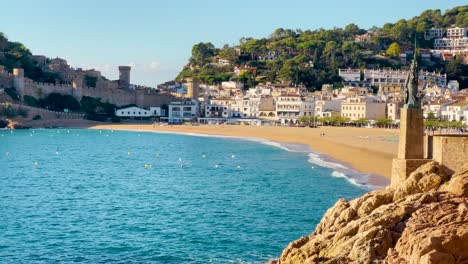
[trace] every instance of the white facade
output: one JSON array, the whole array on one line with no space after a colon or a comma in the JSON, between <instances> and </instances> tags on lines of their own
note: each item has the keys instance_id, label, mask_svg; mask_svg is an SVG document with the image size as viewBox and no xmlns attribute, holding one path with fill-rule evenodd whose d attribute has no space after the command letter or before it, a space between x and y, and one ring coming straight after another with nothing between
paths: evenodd
<instances>
[{"instance_id":1,"label":"white facade","mask_svg":"<svg viewBox=\"0 0 468 264\"><path fill-rule=\"evenodd\" d=\"M434 42L434 49L439 50L464 50L468 49L468 37L461 37L459 38L444 38L436 39Z\"/></svg>"},{"instance_id":2,"label":"white facade","mask_svg":"<svg viewBox=\"0 0 468 264\"><path fill-rule=\"evenodd\" d=\"M425 34L425 39L428 40L434 38L439 38L443 37L444 31L444 29L440 28L432 28L428 30L427 30Z\"/></svg>"},{"instance_id":3,"label":"white facade","mask_svg":"<svg viewBox=\"0 0 468 264\"><path fill-rule=\"evenodd\" d=\"M239 97L241 98L236 98L234 102L231 106L231 115L232 117L241 118L254 118L259 117L260 113L260 97Z\"/></svg>"},{"instance_id":4,"label":"white facade","mask_svg":"<svg viewBox=\"0 0 468 264\"><path fill-rule=\"evenodd\" d=\"M360 69L339 69L339 76L342 77L345 82L359 82L361 77L361 73Z\"/></svg>"},{"instance_id":5,"label":"white facade","mask_svg":"<svg viewBox=\"0 0 468 264\"><path fill-rule=\"evenodd\" d=\"M445 109L441 111L441 117L443 120L452 121L457 121L466 122L466 120L464 120L465 113L463 112L468 111L468 102L461 102L453 104L452 104L445 107Z\"/></svg>"},{"instance_id":6,"label":"white facade","mask_svg":"<svg viewBox=\"0 0 468 264\"><path fill-rule=\"evenodd\" d=\"M229 60L225 59L219 59L218 61L218 65L221 66L225 66L230 65L230 64Z\"/></svg>"},{"instance_id":7,"label":"white facade","mask_svg":"<svg viewBox=\"0 0 468 264\"><path fill-rule=\"evenodd\" d=\"M459 90L459 82L456 80L450 80L447 85L447 88L455 92L458 92Z\"/></svg>"},{"instance_id":8,"label":"white facade","mask_svg":"<svg viewBox=\"0 0 468 264\"><path fill-rule=\"evenodd\" d=\"M161 117L161 116L165 116L165 111L162 110L161 107L150 107L150 108L149 112L150 111L152 116Z\"/></svg>"},{"instance_id":9,"label":"white facade","mask_svg":"<svg viewBox=\"0 0 468 264\"><path fill-rule=\"evenodd\" d=\"M448 28L447 31L447 37L450 38L459 38L467 36L467 29L460 27L454 27L452 28Z\"/></svg>"},{"instance_id":10,"label":"white facade","mask_svg":"<svg viewBox=\"0 0 468 264\"><path fill-rule=\"evenodd\" d=\"M192 101L178 102L173 102L169 104L168 109L168 119L169 123L180 123L184 121L187 121L195 119L195 118L199 117L199 106L197 101L193 100Z\"/></svg>"},{"instance_id":11,"label":"white facade","mask_svg":"<svg viewBox=\"0 0 468 264\"><path fill-rule=\"evenodd\" d=\"M121 117L149 117L153 116L151 111L142 108L136 107L130 107L121 109L115 111L116 116Z\"/></svg>"},{"instance_id":12,"label":"white facade","mask_svg":"<svg viewBox=\"0 0 468 264\"><path fill-rule=\"evenodd\" d=\"M455 102L448 101L444 102L431 102L423 106L423 114L424 118L427 118L430 112L431 113L433 114L435 118L441 118L442 114L441 114L443 110L445 110L447 106L454 103Z\"/></svg>"},{"instance_id":13,"label":"white facade","mask_svg":"<svg viewBox=\"0 0 468 264\"><path fill-rule=\"evenodd\" d=\"M244 87L244 86L241 82L229 81L224 81L226 82L222 82L221 85L223 88L232 89L241 89L241 91Z\"/></svg>"},{"instance_id":14,"label":"white facade","mask_svg":"<svg viewBox=\"0 0 468 264\"><path fill-rule=\"evenodd\" d=\"M401 106L399 103L395 103L391 102L393 103L387 103L387 118L393 121L401 119L400 118L400 110Z\"/></svg>"},{"instance_id":15,"label":"white facade","mask_svg":"<svg viewBox=\"0 0 468 264\"><path fill-rule=\"evenodd\" d=\"M206 106L205 104L205 117L208 118L227 118L231 117L231 107L228 105L211 104L207 104Z\"/></svg>"},{"instance_id":16,"label":"white facade","mask_svg":"<svg viewBox=\"0 0 468 264\"><path fill-rule=\"evenodd\" d=\"M276 101L276 116L279 121L283 124L297 124L300 117L305 116L310 117L314 116L315 108L315 102L314 98L310 97L303 97L296 95L288 95L286 96L279 96Z\"/></svg>"}]
</instances>

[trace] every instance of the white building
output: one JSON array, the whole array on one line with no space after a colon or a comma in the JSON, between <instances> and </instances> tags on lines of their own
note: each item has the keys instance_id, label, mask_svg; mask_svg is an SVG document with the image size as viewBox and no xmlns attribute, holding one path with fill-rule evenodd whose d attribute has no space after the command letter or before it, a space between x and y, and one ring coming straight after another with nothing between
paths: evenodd
<instances>
[{"instance_id":1,"label":"white building","mask_svg":"<svg viewBox=\"0 0 468 264\"><path fill-rule=\"evenodd\" d=\"M399 120L400 118L400 113L401 103L395 102L389 102L391 103L387 103L387 118L393 121Z\"/></svg>"},{"instance_id":2,"label":"white building","mask_svg":"<svg viewBox=\"0 0 468 264\"><path fill-rule=\"evenodd\" d=\"M242 97L237 97L231 106L231 116L237 118L256 118L260 116L260 97L248 97L240 96Z\"/></svg>"},{"instance_id":3,"label":"white building","mask_svg":"<svg viewBox=\"0 0 468 264\"><path fill-rule=\"evenodd\" d=\"M468 111L468 102L464 101L466 102L460 102L456 103L446 106L444 110L441 111L441 117L443 120L452 121L457 121L466 122L466 120L464 120L465 115L464 111Z\"/></svg>"},{"instance_id":4,"label":"white building","mask_svg":"<svg viewBox=\"0 0 468 264\"><path fill-rule=\"evenodd\" d=\"M448 28L447 31L447 37L450 38L459 38L466 37L467 35L467 30L466 28L458 27L454 27L452 28Z\"/></svg>"},{"instance_id":5,"label":"white building","mask_svg":"<svg viewBox=\"0 0 468 264\"><path fill-rule=\"evenodd\" d=\"M144 118L153 116L151 110L148 110L134 106L133 107L129 107L121 109L116 110L115 112L116 116L121 117L129 118L133 118L137 117L140 118Z\"/></svg>"},{"instance_id":6,"label":"white building","mask_svg":"<svg viewBox=\"0 0 468 264\"><path fill-rule=\"evenodd\" d=\"M221 66L225 66L230 65L230 64L229 60L225 59L219 59L218 61L218 65Z\"/></svg>"},{"instance_id":7,"label":"white building","mask_svg":"<svg viewBox=\"0 0 468 264\"><path fill-rule=\"evenodd\" d=\"M174 102L170 103L168 107L168 122L171 123L181 123L184 121L190 121L195 119L200 116L199 115L199 106L197 101L195 100L190 100L192 101Z\"/></svg>"},{"instance_id":8,"label":"white building","mask_svg":"<svg viewBox=\"0 0 468 264\"><path fill-rule=\"evenodd\" d=\"M211 104L206 104L205 107L204 111L206 119L207 118L227 118L231 117L231 108L229 105Z\"/></svg>"},{"instance_id":9,"label":"white building","mask_svg":"<svg viewBox=\"0 0 468 264\"><path fill-rule=\"evenodd\" d=\"M456 80L450 80L447 85L447 88L450 90L455 91L453 92L458 92L459 90L459 86L460 86L458 81Z\"/></svg>"},{"instance_id":10,"label":"white building","mask_svg":"<svg viewBox=\"0 0 468 264\"><path fill-rule=\"evenodd\" d=\"M314 116L315 108L315 101L313 97L302 97L298 95L293 94L291 95L285 95L277 97L276 102L276 116L278 120L283 124L297 124L300 117L305 116L310 117Z\"/></svg>"},{"instance_id":11,"label":"white building","mask_svg":"<svg viewBox=\"0 0 468 264\"><path fill-rule=\"evenodd\" d=\"M344 82L345 83L350 86L363 87L373 86L378 87L381 85L385 86L390 85L397 85L404 86L409 72L405 70L379 69L366 69L362 72L358 69L339 69L339 76L343 78ZM419 73L419 80L420 84L424 85L429 84L436 84L442 86L447 86L446 74L442 74L433 72L423 71L421 70ZM363 81L359 81L361 77L361 73L363 77Z\"/></svg>"},{"instance_id":12,"label":"white building","mask_svg":"<svg viewBox=\"0 0 468 264\"><path fill-rule=\"evenodd\" d=\"M431 113L433 114L435 118L441 118L442 115L441 112L446 109L447 106L454 103L453 101L433 101L423 105L423 114L424 118L427 118L430 112Z\"/></svg>"},{"instance_id":13,"label":"white building","mask_svg":"<svg viewBox=\"0 0 468 264\"><path fill-rule=\"evenodd\" d=\"M459 38L445 38L435 39L434 44L434 49L439 50L464 50L468 49L468 37L461 37Z\"/></svg>"},{"instance_id":14,"label":"white building","mask_svg":"<svg viewBox=\"0 0 468 264\"><path fill-rule=\"evenodd\" d=\"M269 52L263 55L260 55L258 58L259 61L272 61L276 59L279 55L280 54L275 51L269 51Z\"/></svg>"},{"instance_id":15,"label":"white building","mask_svg":"<svg viewBox=\"0 0 468 264\"><path fill-rule=\"evenodd\" d=\"M362 43L371 43L372 41L371 35L369 34L363 34L365 35L360 35L355 37L355 42Z\"/></svg>"},{"instance_id":16,"label":"white building","mask_svg":"<svg viewBox=\"0 0 468 264\"><path fill-rule=\"evenodd\" d=\"M425 39L427 40L435 38L442 38L444 33L444 29L442 28L430 28L432 29L428 29L425 33Z\"/></svg>"},{"instance_id":17,"label":"white building","mask_svg":"<svg viewBox=\"0 0 468 264\"><path fill-rule=\"evenodd\" d=\"M231 81L225 81L221 83L222 88L229 89L238 89L242 90L244 87L243 83L239 82Z\"/></svg>"}]
</instances>

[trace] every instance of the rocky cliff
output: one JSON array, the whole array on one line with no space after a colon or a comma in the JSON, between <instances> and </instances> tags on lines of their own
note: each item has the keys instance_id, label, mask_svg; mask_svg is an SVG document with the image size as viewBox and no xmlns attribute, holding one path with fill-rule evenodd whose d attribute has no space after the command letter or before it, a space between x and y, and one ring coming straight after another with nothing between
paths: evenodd
<instances>
[{"instance_id":1,"label":"rocky cliff","mask_svg":"<svg viewBox=\"0 0 468 264\"><path fill-rule=\"evenodd\" d=\"M370 192L359 198L349 201L342 199L327 211L313 233L289 244L278 260L271 263L387 263L468 263L468 163L460 170L451 176L444 175L442 168L435 162L431 162L422 166L411 174L409 178L400 186L394 189L390 188Z\"/></svg>"}]
</instances>

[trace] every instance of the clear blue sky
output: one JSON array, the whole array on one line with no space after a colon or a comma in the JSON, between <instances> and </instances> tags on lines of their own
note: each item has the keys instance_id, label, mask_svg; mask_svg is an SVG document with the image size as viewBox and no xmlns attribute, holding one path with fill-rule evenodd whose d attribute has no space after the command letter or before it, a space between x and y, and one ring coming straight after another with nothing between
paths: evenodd
<instances>
[{"instance_id":1,"label":"clear blue sky","mask_svg":"<svg viewBox=\"0 0 468 264\"><path fill-rule=\"evenodd\" d=\"M73 67L96 68L109 78L116 79L118 75L117 65L132 65L132 83L154 86L165 81L173 79L189 58L192 45L199 42L211 42L218 46L237 43L241 37L266 37L277 28L308 29L343 27L352 22L363 28L382 25L387 22L395 22L401 18L408 19L419 14L426 9L440 9L444 11L453 7L466 4L466 0L393 0L389 1L371 0L350 1L346 0L291 0L287 1L267 0L237 0L233 1L213 0L81 0L77 1L65 0L0 0L1 11L0 18L0 31L6 34L10 40L22 42L35 54L65 58Z\"/></svg>"}]
</instances>

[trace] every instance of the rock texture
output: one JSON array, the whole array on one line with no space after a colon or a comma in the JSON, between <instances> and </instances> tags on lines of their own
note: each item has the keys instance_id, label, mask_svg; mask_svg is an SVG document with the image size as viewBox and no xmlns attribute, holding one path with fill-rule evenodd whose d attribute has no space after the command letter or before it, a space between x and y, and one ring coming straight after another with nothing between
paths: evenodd
<instances>
[{"instance_id":1,"label":"rock texture","mask_svg":"<svg viewBox=\"0 0 468 264\"><path fill-rule=\"evenodd\" d=\"M402 185L394 189L390 188L370 192L361 197L351 201L341 199L331 208L327 211L313 233L289 244L278 260L272 262L281 264L294 263L327 263L331 264L346 263L404 263L413 264L436 263L468 263L468 163L459 171L450 177L445 175L441 167L435 162L430 162L415 170Z\"/></svg>"}]
</instances>

